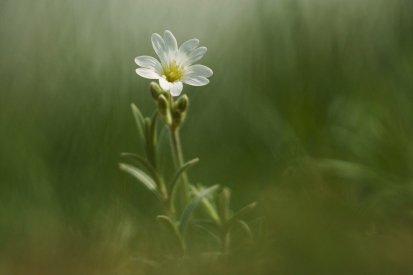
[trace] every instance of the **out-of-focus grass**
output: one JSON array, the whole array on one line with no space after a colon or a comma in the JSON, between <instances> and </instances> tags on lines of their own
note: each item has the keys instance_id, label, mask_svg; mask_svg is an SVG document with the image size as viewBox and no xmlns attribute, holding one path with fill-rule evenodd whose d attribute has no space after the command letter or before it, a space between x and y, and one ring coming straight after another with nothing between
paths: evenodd
<instances>
[{"instance_id":1,"label":"out-of-focus grass","mask_svg":"<svg viewBox=\"0 0 413 275\"><path fill-rule=\"evenodd\" d=\"M127 260L132 257L166 261L161 255L166 240L157 236L163 233L153 219L160 211L154 198L138 183L118 170L119 152L141 152L133 119L129 106L132 101L148 116L155 108L147 92L149 81L136 76L133 58L139 55L154 55L150 42L150 34L168 29L175 34L179 43L196 36L209 50L201 62L215 70L210 85L200 88L184 86L191 102L190 113L181 134L186 159L200 157L201 161L190 173L191 181L209 184L219 183L232 188L234 209L257 199L259 207L255 215L264 215L268 221L268 238L266 243L241 249L226 260L205 266L195 260L184 268L172 261L164 263L169 272L211 274L404 274L412 271L413 243L413 113L413 40L412 1L302 1L209 1L205 3L182 0L178 3L135 1L43 1L3 1L0 5L0 224L0 273L28 274L39 273L106 273L133 274L141 272L165 273L140 262Z\"/></svg>"}]
</instances>

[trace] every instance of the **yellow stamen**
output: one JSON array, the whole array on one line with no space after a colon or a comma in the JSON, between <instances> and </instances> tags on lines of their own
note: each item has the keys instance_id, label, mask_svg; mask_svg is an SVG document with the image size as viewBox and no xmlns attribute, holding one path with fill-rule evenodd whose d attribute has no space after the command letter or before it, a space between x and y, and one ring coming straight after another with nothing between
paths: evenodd
<instances>
[{"instance_id":1,"label":"yellow stamen","mask_svg":"<svg viewBox=\"0 0 413 275\"><path fill-rule=\"evenodd\" d=\"M177 64L176 60L175 59L165 67L163 67L163 74L165 77L167 81L172 83L180 79L183 75L183 68Z\"/></svg>"}]
</instances>

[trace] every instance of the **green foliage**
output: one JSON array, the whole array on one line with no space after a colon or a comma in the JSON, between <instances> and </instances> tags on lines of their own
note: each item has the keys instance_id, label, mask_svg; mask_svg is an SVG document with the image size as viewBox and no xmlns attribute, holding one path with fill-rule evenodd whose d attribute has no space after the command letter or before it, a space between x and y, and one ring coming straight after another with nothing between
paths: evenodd
<instances>
[{"instance_id":1,"label":"green foliage","mask_svg":"<svg viewBox=\"0 0 413 275\"><path fill-rule=\"evenodd\" d=\"M214 185L204 190L194 197L186 207L183 212L180 220L179 229L179 230L183 236L184 235L187 224L193 212L200 202L201 202L204 197L217 190L219 187L218 185Z\"/></svg>"},{"instance_id":2,"label":"green foliage","mask_svg":"<svg viewBox=\"0 0 413 275\"><path fill-rule=\"evenodd\" d=\"M168 195L170 197L174 197L178 181L183 173L194 165L200 160L198 159L194 159L184 164L177 170L173 176L171 181L168 186L169 186L169 190Z\"/></svg>"},{"instance_id":3,"label":"green foliage","mask_svg":"<svg viewBox=\"0 0 413 275\"><path fill-rule=\"evenodd\" d=\"M264 0L250 1L135 1L64 1L60 0L6 1L0 3L0 227L0 274L60 273L65 270L74 274L110 273L118 269L118 274L331 274L408 274L412 272L412 209L413 71L412 2L383 0L343 1ZM119 170L119 152L133 152L137 155L147 156L142 142L146 136L143 116L138 133L128 107L132 101L146 114L151 114L154 100L145 92L149 82L136 76L133 58L140 54L154 55L148 36L170 28L180 41L196 37L209 49L203 61L215 71L206 87L183 87L191 102L181 135L186 158L202 158L202 164L191 168L189 176L208 184L224 184L232 190L231 208L237 210L256 200L256 211L241 217L253 234L253 245L238 221L232 229L232 255L212 260L222 244L216 220L209 214L216 207L214 198L205 197L194 212L186 230L187 238L200 247L187 247L192 259L184 265L161 255L170 244L154 217L166 211L137 179ZM158 172L167 184L176 171L168 153L168 130L163 128L157 136ZM249 222L254 214L266 217L267 231L259 242L260 222ZM155 180L145 164L136 159L136 167ZM213 233L201 235L198 225ZM206 261L197 252L206 250ZM162 263L157 269L147 262ZM177 211L184 209L178 202Z\"/></svg>"},{"instance_id":4,"label":"green foliage","mask_svg":"<svg viewBox=\"0 0 413 275\"><path fill-rule=\"evenodd\" d=\"M196 187L189 183L185 172L200 160L196 158L183 164L183 155L178 131L182 123L188 107L189 101L187 96L182 96L175 102L169 95L169 101L164 104L159 104L159 99L165 99L161 93L158 97L157 109L151 119L144 118L138 108L132 103L132 110L136 119L140 136L144 138L142 144L146 153L146 159L138 155L125 152L120 155L133 159L143 166L148 171L149 175L137 168L130 165L121 163L119 168L135 177L157 196L167 215L158 215L157 219L167 231L172 243L180 249L180 257L188 257L186 231L188 224L198 205L202 203L210 219L209 222L214 224L220 238L211 230L195 222L195 226L212 238L208 243L219 241L221 248L221 255L227 255L230 250L230 241L231 229L237 220L248 229L249 237L252 241L252 234L247 224L239 219L255 207L255 203L249 205L234 214L230 214L230 190L226 187L218 195L219 184L206 188L200 184ZM165 127L170 131L170 142L172 155L175 161L176 170L169 184L165 186L163 182L164 176L156 162L161 159L157 151L157 138L156 119L159 112L164 118ZM176 191L179 182L183 191L182 212L179 222L176 219ZM149 89L152 97L158 94L160 87L152 82ZM175 120L171 123L165 117L172 116L177 111L181 114L179 120ZM216 200L214 205L209 200L210 196ZM208 252L204 250L203 254Z\"/></svg>"}]
</instances>

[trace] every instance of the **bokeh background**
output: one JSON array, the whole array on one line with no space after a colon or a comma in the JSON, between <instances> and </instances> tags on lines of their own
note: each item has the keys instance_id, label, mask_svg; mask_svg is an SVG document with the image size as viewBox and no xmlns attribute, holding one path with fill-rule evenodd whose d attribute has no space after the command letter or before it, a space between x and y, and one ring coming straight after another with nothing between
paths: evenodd
<instances>
[{"instance_id":1,"label":"bokeh background","mask_svg":"<svg viewBox=\"0 0 413 275\"><path fill-rule=\"evenodd\" d=\"M135 258L160 260L165 240L154 217L162 212L156 201L143 186L118 168L121 152L143 153L130 107L133 101L147 117L151 115L155 106L148 93L149 80L136 76L134 58L140 55L155 55L150 42L150 34L171 30L180 43L195 37L209 50L200 62L214 70L210 85L202 87L184 86L184 92L190 99L190 110L181 134L186 159L199 157L202 161L188 173L191 181L210 185L218 183L232 188L234 209L256 200L259 206L250 217L265 216L268 223L268 236L264 243L236 250L226 263L203 266L170 267L165 274L333 274L412 274L413 266L413 2L409 0L265 0L152 1L134 0L69 1L57 0L20 1L2 0L0 4L0 274L144 274L165 271L152 269Z\"/></svg>"}]
</instances>

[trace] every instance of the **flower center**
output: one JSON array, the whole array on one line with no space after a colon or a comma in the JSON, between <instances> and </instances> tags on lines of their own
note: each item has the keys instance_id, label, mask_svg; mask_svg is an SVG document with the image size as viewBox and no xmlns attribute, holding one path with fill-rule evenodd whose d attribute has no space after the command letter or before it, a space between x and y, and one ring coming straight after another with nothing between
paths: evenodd
<instances>
[{"instance_id":1,"label":"flower center","mask_svg":"<svg viewBox=\"0 0 413 275\"><path fill-rule=\"evenodd\" d=\"M163 67L163 74L165 77L167 81L172 83L180 79L183 75L183 70L177 63L175 59L165 67Z\"/></svg>"}]
</instances>

